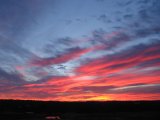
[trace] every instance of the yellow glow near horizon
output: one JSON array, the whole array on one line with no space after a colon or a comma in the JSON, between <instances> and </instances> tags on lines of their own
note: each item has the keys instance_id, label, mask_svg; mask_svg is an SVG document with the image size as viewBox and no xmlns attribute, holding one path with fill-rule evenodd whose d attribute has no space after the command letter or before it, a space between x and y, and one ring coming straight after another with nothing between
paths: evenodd
<instances>
[{"instance_id":1,"label":"yellow glow near horizon","mask_svg":"<svg viewBox=\"0 0 160 120\"><path fill-rule=\"evenodd\" d=\"M90 98L87 100L96 101L106 101L111 100L111 98L105 95L106 96L98 96Z\"/></svg>"}]
</instances>

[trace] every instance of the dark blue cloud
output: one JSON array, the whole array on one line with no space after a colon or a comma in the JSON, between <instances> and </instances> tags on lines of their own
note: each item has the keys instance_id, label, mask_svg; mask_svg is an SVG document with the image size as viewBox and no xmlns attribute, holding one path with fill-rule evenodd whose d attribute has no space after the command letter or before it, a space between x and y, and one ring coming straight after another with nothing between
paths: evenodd
<instances>
[{"instance_id":1,"label":"dark blue cloud","mask_svg":"<svg viewBox=\"0 0 160 120\"><path fill-rule=\"evenodd\" d=\"M1 69L0 70L0 80L2 84L0 85L3 86L7 86L5 87L9 86L16 85L18 86L24 84L25 82L21 76L21 75L15 72L16 73L12 72L14 73L9 73Z\"/></svg>"},{"instance_id":2,"label":"dark blue cloud","mask_svg":"<svg viewBox=\"0 0 160 120\"><path fill-rule=\"evenodd\" d=\"M154 84L156 85L144 85L130 86L125 86L121 88L121 87L117 89L113 90L111 90L112 92L111 93L119 94L122 93L139 94L155 94L160 93L160 85L158 84Z\"/></svg>"},{"instance_id":3,"label":"dark blue cloud","mask_svg":"<svg viewBox=\"0 0 160 120\"><path fill-rule=\"evenodd\" d=\"M117 87L115 86L86 86L82 87L75 87L71 89L76 90L78 90L86 92L88 91L91 92L99 92L103 93L104 91L104 93L108 90L115 88Z\"/></svg>"},{"instance_id":4,"label":"dark blue cloud","mask_svg":"<svg viewBox=\"0 0 160 120\"><path fill-rule=\"evenodd\" d=\"M160 93L160 85L158 84L151 84L151 85L140 83L142 84L132 84L125 86L120 87L116 86L89 86L75 87L71 89L73 90L77 90L85 92L101 93L114 94L123 94L127 93L134 94L132 93L136 94L134 93L139 94L153 94Z\"/></svg>"}]
</instances>

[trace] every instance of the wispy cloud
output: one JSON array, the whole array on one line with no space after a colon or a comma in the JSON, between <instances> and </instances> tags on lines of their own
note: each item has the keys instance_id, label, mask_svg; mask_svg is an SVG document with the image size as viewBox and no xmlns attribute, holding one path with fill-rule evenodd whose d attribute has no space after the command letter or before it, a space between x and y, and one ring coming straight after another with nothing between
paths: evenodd
<instances>
[{"instance_id":1,"label":"wispy cloud","mask_svg":"<svg viewBox=\"0 0 160 120\"><path fill-rule=\"evenodd\" d=\"M28 99L51 100L69 101L86 100L155 100L159 99L160 91L159 87L160 71L160 38L159 40L160 27L159 23L160 19L159 15L160 5L158 0L154 0L150 2L137 0L133 1L123 0L125 1L120 3L101 0L101 2L93 1L69 1L62 0L60 4L59 1L20 1L7 1L0 1L0 76L0 99ZM83 11L79 6L83 5Z\"/></svg>"}]
</instances>

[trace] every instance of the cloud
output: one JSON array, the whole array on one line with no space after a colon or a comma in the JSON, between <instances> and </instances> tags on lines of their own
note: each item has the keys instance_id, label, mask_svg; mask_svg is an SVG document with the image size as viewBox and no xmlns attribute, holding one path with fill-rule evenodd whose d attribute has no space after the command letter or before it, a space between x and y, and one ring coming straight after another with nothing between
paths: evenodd
<instances>
[{"instance_id":1,"label":"cloud","mask_svg":"<svg viewBox=\"0 0 160 120\"><path fill-rule=\"evenodd\" d=\"M75 87L70 90L78 90L84 92L89 92L100 93L104 93L108 90L109 90L117 87L114 86L83 86L79 87Z\"/></svg>"},{"instance_id":2,"label":"cloud","mask_svg":"<svg viewBox=\"0 0 160 120\"><path fill-rule=\"evenodd\" d=\"M72 60L75 58L79 57L84 54L90 51L90 49L83 49L77 48L73 48L69 50L68 49L68 53L64 53L64 54L57 57L52 57L54 58L50 57L52 58L41 58L35 59L32 61L31 62L32 65L39 66L45 66L53 64L58 64L63 63L67 61Z\"/></svg>"},{"instance_id":3,"label":"cloud","mask_svg":"<svg viewBox=\"0 0 160 120\"><path fill-rule=\"evenodd\" d=\"M12 72L14 73L9 73L1 69L0 70L0 79L1 83L4 83L0 85L3 85L1 86L6 85L4 86L9 85L20 85L24 83L25 83L23 79L22 80L21 75L15 72L16 73Z\"/></svg>"},{"instance_id":4,"label":"cloud","mask_svg":"<svg viewBox=\"0 0 160 120\"><path fill-rule=\"evenodd\" d=\"M62 17L72 16L72 12L65 14L65 11L59 11L57 16L52 14L52 4L49 5L50 2L45 3L41 1L25 2L2 2L0 15L2 19L0 21L0 30L1 34L0 39L0 62L0 98L52 100L125 100L154 99L158 99L160 91L159 87L160 71L159 73L160 59L160 42L159 38L160 28L159 22L160 20L159 13L160 9L158 0L154 0L150 3L145 1L134 1L125 1L122 3L123 9L116 7L115 12L100 12L103 11L109 11L109 7L99 12L97 11L93 12L95 15L84 13L84 11L80 20L76 16L67 20ZM81 24L85 29L89 35L76 38L76 36L81 36ZM69 33L74 29L75 25L77 34ZM78 22L70 23L77 18ZM102 5L101 3L97 3L95 6ZM61 17L63 22L58 22ZM96 22L88 20L95 19ZM37 45L37 42L44 45ZM55 11L60 9L54 8ZM58 23L57 26L53 23ZM52 28L54 25L55 29ZM42 33L45 35L40 35Z\"/></svg>"},{"instance_id":5,"label":"cloud","mask_svg":"<svg viewBox=\"0 0 160 120\"><path fill-rule=\"evenodd\" d=\"M159 53L160 55L160 49L159 43L152 43L154 44L145 45L141 45L135 46L129 49L123 50L120 52L111 55L103 56L105 57L90 60L87 62L78 67L75 71L78 75L98 76L97 77L96 82L92 84L95 85L100 85L102 86L103 84L119 86L123 85L132 84L137 84L140 82L147 83L145 84L152 83L159 83L159 78L158 73L159 75L159 70L154 70L154 67L158 67L160 63L155 62L154 64L154 61L160 58ZM146 64L146 62L152 62L151 66L147 65L146 67L141 64Z\"/></svg>"},{"instance_id":6,"label":"cloud","mask_svg":"<svg viewBox=\"0 0 160 120\"><path fill-rule=\"evenodd\" d=\"M111 90L111 94L113 92L115 94L127 93L134 94L158 94L156 93L160 94L160 84L145 84L143 85L137 85L131 86L127 86L116 88Z\"/></svg>"},{"instance_id":7,"label":"cloud","mask_svg":"<svg viewBox=\"0 0 160 120\"><path fill-rule=\"evenodd\" d=\"M159 51L160 45L159 43L154 43L150 45L141 45L135 46L133 47L114 54L112 55L108 55L101 58L98 58L88 62L87 64L81 66L76 70L79 72L85 73L86 72L90 72L103 69L104 71L105 69L108 73L111 70L118 70L118 69L122 70L126 68L127 70L127 68L135 66L147 61L158 59L160 56L159 57L160 49Z\"/></svg>"},{"instance_id":8,"label":"cloud","mask_svg":"<svg viewBox=\"0 0 160 120\"><path fill-rule=\"evenodd\" d=\"M133 85L129 84L131 85L122 86L118 87L119 86L87 86L75 87L70 90L73 90L83 92L94 93L109 94L127 94L125 93L130 94L155 94L159 93L160 95L160 84L131 84Z\"/></svg>"},{"instance_id":9,"label":"cloud","mask_svg":"<svg viewBox=\"0 0 160 120\"><path fill-rule=\"evenodd\" d=\"M44 58L33 59L31 62L31 65L36 66L45 66L55 64L59 64L64 63L77 58L81 57L82 55L86 55L85 54L90 52L94 50L103 49L104 46L98 45L96 46L95 46L88 48L83 48L83 49L78 47L74 48L67 49L67 52L63 53L63 54L56 57Z\"/></svg>"},{"instance_id":10,"label":"cloud","mask_svg":"<svg viewBox=\"0 0 160 120\"><path fill-rule=\"evenodd\" d=\"M98 19L99 21L103 21L102 22L107 24L111 22L111 20L104 14L103 14L99 16Z\"/></svg>"}]
</instances>

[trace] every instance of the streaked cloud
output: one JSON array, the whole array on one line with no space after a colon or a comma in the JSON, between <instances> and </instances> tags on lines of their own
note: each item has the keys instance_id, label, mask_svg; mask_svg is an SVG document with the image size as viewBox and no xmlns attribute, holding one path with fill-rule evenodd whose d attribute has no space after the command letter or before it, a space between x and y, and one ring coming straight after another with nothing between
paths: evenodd
<instances>
[{"instance_id":1,"label":"streaked cloud","mask_svg":"<svg viewBox=\"0 0 160 120\"><path fill-rule=\"evenodd\" d=\"M114 1L97 0L93 1L65 0L57 1L59 0L47 0L45 1L41 0L13 1L7 0L0 2L0 76L0 99L24 99L47 100L70 101L101 100L159 100L160 90L160 81L159 83L160 75L160 38L159 40L160 27L159 23L160 19L159 15L160 5L158 0L148 1L138 0L132 1L128 0L120 1Z\"/></svg>"}]
</instances>

